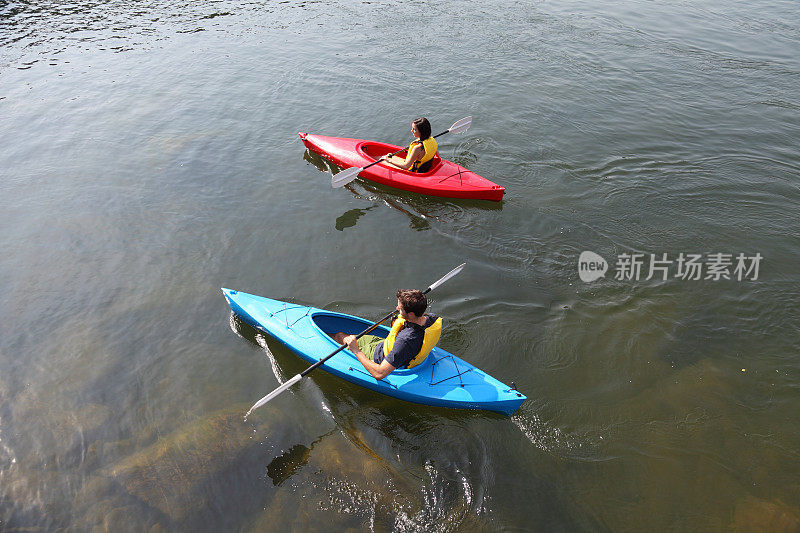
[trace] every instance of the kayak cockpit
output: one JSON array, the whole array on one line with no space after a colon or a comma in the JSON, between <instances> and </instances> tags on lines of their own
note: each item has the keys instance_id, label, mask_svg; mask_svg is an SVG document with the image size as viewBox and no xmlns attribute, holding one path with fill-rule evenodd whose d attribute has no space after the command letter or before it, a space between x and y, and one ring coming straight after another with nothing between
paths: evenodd
<instances>
[{"instance_id":1,"label":"kayak cockpit","mask_svg":"<svg viewBox=\"0 0 800 533\"><path fill-rule=\"evenodd\" d=\"M364 319L347 315L343 315L334 313L323 312L312 313L310 318L315 327L323 334L328 337L333 345L337 345L332 336L339 332L350 334L357 335L369 327L373 324ZM422 363L410 369L397 368L392 374L416 373L424 367L431 359L430 354ZM389 328L385 326L381 325L368 334L384 338L388 337ZM348 350L343 351L354 358L356 357Z\"/></svg>"},{"instance_id":2,"label":"kayak cockpit","mask_svg":"<svg viewBox=\"0 0 800 533\"><path fill-rule=\"evenodd\" d=\"M373 161L377 160L381 157L394 153L400 147L384 143L368 141L364 141L357 146L357 151L361 154ZM428 176L434 174L442 164L442 160L438 154L434 156L429 170L423 173L419 173L401 169L380 163L381 166L386 166L400 172L413 176ZM406 158L406 150L404 150L396 156Z\"/></svg>"},{"instance_id":3,"label":"kayak cockpit","mask_svg":"<svg viewBox=\"0 0 800 533\"><path fill-rule=\"evenodd\" d=\"M342 332L346 334L359 334L372 324L366 320L335 313L317 312L311 315L311 319L316 326L321 332L330 337L334 335L338 332ZM385 338L388 334L388 329L384 326L380 326L369 334Z\"/></svg>"}]
</instances>

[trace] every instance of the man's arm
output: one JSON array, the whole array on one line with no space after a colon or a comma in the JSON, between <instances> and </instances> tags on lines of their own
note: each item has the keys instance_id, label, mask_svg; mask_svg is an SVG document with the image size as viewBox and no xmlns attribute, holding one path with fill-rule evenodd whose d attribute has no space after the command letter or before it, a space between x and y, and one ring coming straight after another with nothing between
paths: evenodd
<instances>
[{"instance_id":1,"label":"man's arm","mask_svg":"<svg viewBox=\"0 0 800 533\"><path fill-rule=\"evenodd\" d=\"M348 346L371 376L380 381L396 369L385 359L379 364L376 363L364 354L358 347L356 337L355 335L350 335L343 340L348 344Z\"/></svg>"}]
</instances>

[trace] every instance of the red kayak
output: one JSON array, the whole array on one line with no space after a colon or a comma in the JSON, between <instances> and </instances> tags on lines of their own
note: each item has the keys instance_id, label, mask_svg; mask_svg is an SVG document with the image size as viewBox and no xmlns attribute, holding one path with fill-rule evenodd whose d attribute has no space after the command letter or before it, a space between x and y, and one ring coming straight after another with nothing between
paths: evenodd
<instances>
[{"instance_id":1,"label":"red kayak","mask_svg":"<svg viewBox=\"0 0 800 533\"><path fill-rule=\"evenodd\" d=\"M382 163L376 164L362 171L360 176L371 181L404 190L437 197L501 201L505 191L504 187L498 185L450 161L442 159L437 154L429 171L424 173L415 173ZM365 167L385 155L398 151L401 147L385 143L356 139L323 136L300 132L299 135L306 147L339 167ZM398 156L405 157L404 151Z\"/></svg>"}]
</instances>

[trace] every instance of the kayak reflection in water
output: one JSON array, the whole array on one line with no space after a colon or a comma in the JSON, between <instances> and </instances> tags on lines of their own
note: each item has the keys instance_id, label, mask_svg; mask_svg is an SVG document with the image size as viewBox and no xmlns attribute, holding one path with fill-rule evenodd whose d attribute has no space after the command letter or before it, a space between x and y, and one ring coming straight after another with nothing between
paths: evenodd
<instances>
[{"instance_id":1,"label":"kayak reflection in water","mask_svg":"<svg viewBox=\"0 0 800 533\"><path fill-rule=\"evenodd\" d=\"M397 290L397 308L398 314L386 339L371 335L364 335L357 340L355 335L339 332L332 336L339 344L346 344L355 355L370 375L379 380L384 378L397 368L412 368L422 362L437 343L441 335L442 318L426 312L427 306L426 296L420 290ZM372 353L372 356L367 356L365 352Z\"/></svg>"},{"instance_id":2,"label":"kayak reflection in water","mask_svg":"<svg viewBox=\"0 0 800 533\"><path fill-rule=\"evenodd\" d=\"M397 156L388 156L384 161L398 168L414 172L421 173L427 172L430 168L434 157L438 151L438 143L431 135L431 126L427 118L422 117L415 119L412 123L411 131L416 140L412 141L407 150L405 159Z\"/></svg>"}]
</instances>

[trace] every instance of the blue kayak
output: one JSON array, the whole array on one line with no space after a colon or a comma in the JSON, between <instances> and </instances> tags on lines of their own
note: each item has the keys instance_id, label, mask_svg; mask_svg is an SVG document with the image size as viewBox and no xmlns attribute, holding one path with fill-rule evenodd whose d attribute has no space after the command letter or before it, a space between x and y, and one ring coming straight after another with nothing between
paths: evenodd
<instances>
[{"instance_id":1,"label":"blue kayak","mask_svg":"<svg viewBox=\"0 0 800 533\"><path fill-rule=\"evenodd\" d=\"M397 369L380 381L372 377L349 349L344 349L320 366L327 372L368 389L403 400L421 404L454 408L489 410L509 415L513 414L526 399L523 394L499 381L467 362L436 346L424 361L411 369ZM345 314L290 303L223 288L223 293L234 313L247 323L269 334L309 363L315 363L340 346L329 336L338 332L358 334L373 324L367 320ZM370 334L385 338L389 332L389 327L380 326Z\"/></svg>"}]
</instances>

